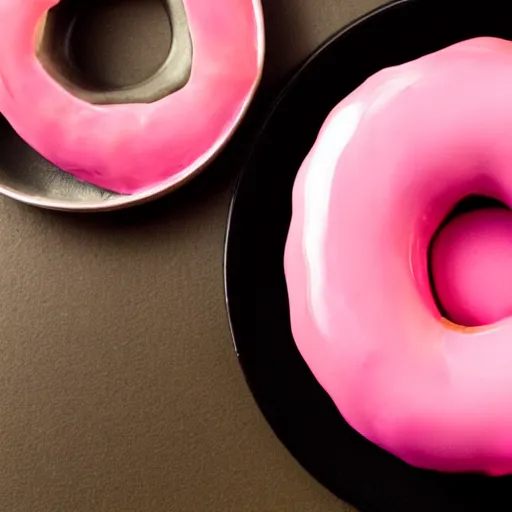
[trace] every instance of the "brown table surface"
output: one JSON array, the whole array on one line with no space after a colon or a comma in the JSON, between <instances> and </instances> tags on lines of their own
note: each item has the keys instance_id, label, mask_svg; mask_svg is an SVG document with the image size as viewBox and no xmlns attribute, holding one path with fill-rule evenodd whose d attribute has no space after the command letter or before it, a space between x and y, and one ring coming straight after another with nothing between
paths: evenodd
<instances>
[{"instance_id":1,"label":"brown table surface","mask_svg":"<svg viewBox=\"0 0 512 512\"><path fill-rule=\"evenodd\" d=\"M225 164L210 169L187 187L154 204L115 214L87 216L40 211L1 197L0 250L0 508L1 512L183 511L188 512L343 511L350 510L310 477L281 445L255 405L233 352L224 303L223 280L223 242L230 195L236 168ZM268 50L262 89L272 87L332 32L384 1L380 0L264 0Z\"/></svg>"}]
</instances>

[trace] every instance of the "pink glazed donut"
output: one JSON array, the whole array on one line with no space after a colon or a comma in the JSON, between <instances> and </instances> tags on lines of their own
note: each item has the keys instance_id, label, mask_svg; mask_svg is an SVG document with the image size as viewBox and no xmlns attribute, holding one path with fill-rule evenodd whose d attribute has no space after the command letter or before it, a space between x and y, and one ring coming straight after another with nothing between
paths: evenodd
<instances>
[{"instance_id":1,"label":"pink glazed donut","mask_svg":"<svg viewBox=\"0 0 512 512\"><path fill-rule=\"evenodd\" d=\"M492 197L512 208L512 42L491 38L480 38L466 41L411 62L376 73L331 111L296 179L293 194L293 212L285 252L285 268L293 336L303 358L349 424L369 440L415 467L448 472L476 472L492 475L512 474L512 318L475 328L455 324L444 318L436 305L429 280L428 253L431 240L444 219L463 198L472 195Z\"/></svg>"},{"instance_id":2,"label":"pink glazed donut","mask_svg":"<svg viewBox=\"0 0 512 512\"><path fill-rule=\"evenodd\" d=\"M245 110L259 81L263 56L263 33L259 0L181 0L185 10L179 17L186 17L192 42L192 64L189 78L178 90L155 101L136 103L95 104L85 100L65 87L66 81L59 82L48 72L37 55L49 10L59 4L59 0L0 0L0 31L2 38L0 49L0 111L24 140L52 163L81 180L115 192L129 194L152 189L165 180L167 187L187 177L207 162L225 142Z\"/></svg>"}]
</instances>

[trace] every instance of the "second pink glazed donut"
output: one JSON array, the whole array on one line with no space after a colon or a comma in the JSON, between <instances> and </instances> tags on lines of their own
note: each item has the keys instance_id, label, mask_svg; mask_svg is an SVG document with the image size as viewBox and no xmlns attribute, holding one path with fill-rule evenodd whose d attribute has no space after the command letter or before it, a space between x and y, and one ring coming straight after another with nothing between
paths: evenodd
<instances>
[{"instance_id":1,"label":"second pink glazed donut","mask_svg":"<svg viewBox=\"0 0 512 512\"><path fill-rule=\"evenodd\" d=\"M438 227L459 201L470 195L490 196L512 207L512 42L484 37L464 42L406 64L378 72L344 100L329 115L298 174L293 191L293 213L285 251L285 271L289 297L292 330L297 346L316 378L330 396L348 423L366 438L410 464L422 468L450 472L477 472L493 475L512 474L512 318L478 328L459 326L442 317L433 297L428 270L428 247Z\"/></svg>"},{"instance_id":2,"label":"second pink glazed donut","mask_svg":"<svg viewBox=\"0 0 512 512\"><path fill-rule=\"evenodd\" d=\"M94 101L89 101L77 93L78 87L70 87L66 76L59 82L37 55L46 29L48 12L58 4L60 0L0 0L0 32L3 36L0 51L0 111L24 140L50 161L79 179L115 192L130 194L160 187L166 188L190 175L207 162L226 141L246 109L259 80L263 56L263 32L259 0L165 0L166 5L180 5L178 21L180 28L186 21L190 35L191 68L181 81L177 77L173 94L166 94L165 83L155 85L157 97L145 96L138 102L123 102L110 93L105 101L96 101L102 95L88 94ZM187 47L188 34L182 40Z\"/></svg>"}]
</instances>

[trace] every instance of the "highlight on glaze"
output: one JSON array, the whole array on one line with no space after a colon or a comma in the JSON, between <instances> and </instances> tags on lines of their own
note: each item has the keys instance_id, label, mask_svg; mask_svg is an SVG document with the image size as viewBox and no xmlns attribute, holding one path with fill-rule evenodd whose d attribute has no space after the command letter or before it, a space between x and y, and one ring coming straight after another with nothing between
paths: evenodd
<instances>
[{"instance_id":1,"label":"highlight on glaze","mask_svg":"<svg viewBox=\"0 0 512 512\"><path fill-rule=\"evenodd\" d=\"M175 88L159 99L147 94L145 102L119 102L110 94L112 102L103 105L99 94L95 102L88 101L64 80L57 80L58 72L48 61L38 58L38 51L44 40L45 21L49 12L60 0L0 0L0 30L3 40L0 50L0 111L24 140L50 162L85 182L122 194L133 194L182 181L210 160L229 138L246 109L260 78L264 47L259 0L227 0L219 3L206 0L170 0L182 4L190 36L184 32L180 40L184 51L192 54L190 70L185 64L181 74L171 77ZM166 91L162 81L159 91Z\"/></svg>"},{"instance_id":2,"label":"highlight on glaze","mask_svg":"<svg viewBox=\"0 0 512 512\"><path fill-rule=\"evenodd\" d=\"M413 466L448 472L477 472L493 475L512 474L512 323L509 291L484 277L496 255L502 253L493 273L508 267L503 251L511 255L512 213L506 209L472 213L444 224L456 205L469 196L486 196L512 208L512 42L491 38L480 38L465 41L405 64L377 72L339 104L328 116L312 149L299 170L293 190L293 212L284 255L292 331L297 347L311 370L349 424L363 436ZM444 303L441 307L431 284L430 251L437 269L432 270ZM446 315L446 310L467 315L458 317L462 324ZM479 245L481 251L465 258L460 255ZM482 294L468 301L464 302L465 294Z\"/></svg>"}]
</instances>

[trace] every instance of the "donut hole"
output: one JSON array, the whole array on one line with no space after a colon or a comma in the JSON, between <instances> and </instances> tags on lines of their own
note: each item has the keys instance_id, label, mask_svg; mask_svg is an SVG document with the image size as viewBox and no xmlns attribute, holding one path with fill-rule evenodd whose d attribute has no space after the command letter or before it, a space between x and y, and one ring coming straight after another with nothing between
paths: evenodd
<instances>
[{"instance_id":1,"label":"donut hole","mask_svg":"<svg viewBox=\"0 0 512 512\"><path fill-rule=\"evenodd\" d=\"M502 319L507 308L508 292L503 293L501 274L506 279L502 270L509 267L506 252L512 249L512 216L508 215L510 209L502 202L490 197L473 195L464 198L450 211L437 230L430 243L428 256L429 276L432 295L441 314L447 319L455 324L465 327L481 326Z\"/></svg>"},{"instance_id":2,"label":"donut hole","mask_svg":"<svg viewBox=\"0 0 512 512\"><path fill-rule=\"evenodd\" d=\"M156 101L185 86L190 77L192 62L192 44L182 0L63 0L50 10L41 22L37 55L44 68L53 78L74 95L92 103L145 103Z\"/></svg>"},{"instance_id":3,"label":"donut hole","mask_svg":"<svg viewBox=\"0 0 512 512\"><path fill-rule=\"evenodd\" d=\"M449 223L457 217L469 212L492 208L497 208L510 209L507 205L500 201L492 197L477 195L469 195L458 202L442 222L435 234L434 238L438 235L441 230Z\"/></svg>"}]
</instances>

